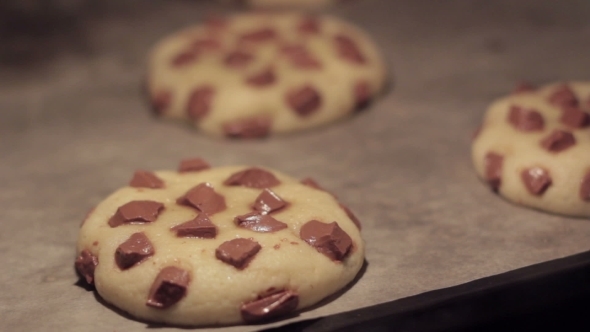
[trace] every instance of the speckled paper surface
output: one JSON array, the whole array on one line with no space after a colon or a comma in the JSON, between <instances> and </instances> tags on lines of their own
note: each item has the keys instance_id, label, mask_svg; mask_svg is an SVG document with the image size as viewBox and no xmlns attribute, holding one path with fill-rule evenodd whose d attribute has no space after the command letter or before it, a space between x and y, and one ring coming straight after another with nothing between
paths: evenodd
<instances>
[{"instance_id":1,"label":"speckled paper surface","mask_svg":"<svg viewBox=\"0 0 590 332\"><path fill-rule=\"evenodd\" d=\"M349 120L305 133L249 142L212 140L181 124L160 122L151 117L139 92L146 53L154 42L170 32L201 19L208 12L233 10L227 3L183 1L151 2L124 1L73 21L76 25L60 30L64 37L34 39L42 55L13 64L4 61L0 66L0 278L0 322L4 331L131 331L147 329L148 325L126 318L99 302L93 293L75 285L77 279L72 268L78 227L86 212L109 193L126 184L135 168L170 169L183 157L203 156L214 165L257 164L277 169L297 177L312 176L350 206L363 222L368 265L361 279L339 298L290 320L271 324L277 326L293 321L355 309L461 283L590 249L590 221L567 218L519 208L493 195L475 177L469 158L469 138L489 102L505 93L522 77L540 84L562 79L590 80L590 1L465 1L353 0L328 11L356 22L371 33L384 52L394 74L392 90L367 111ZM218 331L241 331L263 327L229 327Z\"/></svg>"}]
</instances>

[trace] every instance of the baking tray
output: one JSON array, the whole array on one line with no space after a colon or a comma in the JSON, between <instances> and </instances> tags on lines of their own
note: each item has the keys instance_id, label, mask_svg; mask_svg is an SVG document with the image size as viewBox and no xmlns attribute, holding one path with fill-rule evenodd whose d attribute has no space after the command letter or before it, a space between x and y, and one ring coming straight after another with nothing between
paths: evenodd
<instances>
[{"instance_id":1,"label":"baking tray","mask_svg":"<svg viewBox=\"0 0 590 332\"><path fill-rule=\"evenodd\" d=\"M564 79L589 80L590 70L586 55L590 54L590 1L470 1L420 2L408 0L350 0L327 11L364 27L380 46L392 70L392 87L388 94L357 116L316 130L259 141L227 141L208 138L186 126L154 120L140 94L147 52L158 39L215 12L222 13L237 10L233 5L211 1L124 1L92 1L72 14L52 14L60 24L35 19L31 32L18 24L10 25L11 33L2 32L0 75L0 191L2 230L0 234L0 320L7 331L73 331L140 330L154 326L132 320L104 305L86 290L75 285L77 280L72 268L78 226L87 211L127 181L135 169L171 169L183 158L199 154L215 165L256 164L274 168L297 177L312 176L351 207L363 222L363 235L367 245L367 264L357 281L344 292L290 319L263 325L220 328L216 331L261 330L362 309L386 315L374 306L396 300L392 314L413 311L412 298L428 292L447 289L449 297L468 298L474 289L453 287L533 265L582 253L590 248L590 224L587 220L557 216L515 206L490 193L477 179L470 163L470 134L478 124L488 103L509 91L514 83L524 78L539 84ZM160 331L175 330L159 326Z\"/></svg>"}]
</instances>

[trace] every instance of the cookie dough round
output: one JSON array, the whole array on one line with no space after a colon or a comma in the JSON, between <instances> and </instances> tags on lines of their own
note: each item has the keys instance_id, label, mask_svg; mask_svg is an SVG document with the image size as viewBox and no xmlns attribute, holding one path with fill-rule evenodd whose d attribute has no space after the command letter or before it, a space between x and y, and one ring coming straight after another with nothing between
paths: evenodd
<instances>
[{"instance_id":1,"label":"cookie dough round","mask_svg":"<svg viewBox=\"0 0 590 332\"><path fill-rule=\"evenodd\" d=\"M155 46L149 60L147 89L155 112L163 118L185 119L208 134L238 138L258 138L274 133L292 132L322 125L349 115L368 104L384 87L387 71L377 48L368 36L357 28L338 19L326 16L311 16L299 13L266 13L239 14L223 18L211 19L204 24L181 31L165 39Z\"/></svg>"},{"instance_id":2,"label":"cookie dough round","mask_svg":"<svg viewBox=\"0 0 590 332\"><path fill-rule=\"evenodd\" d=\"M590 147L590 82L572 82L552 84L538 89L530 86L520 86L514 93L495 102L490 106L472 144L472 158L478 175L489 184L492 189L513 202L537 209L564 215L584 217L590 216L590 156L587 152Z\"/></svg>"},{"instance_id":3,"label":"cookie dough round","mask_svg":"<svg viewBox=\"0 0 590 332\"><path fill-rule=\"evenodd\" d=\"M301 182L275 171L257 167L242 166L211 168L201 159L184 160L177 171L136 171L128 186L118 190L103 201L88 215L80 230L75 267L83 279L94 286L104 300L136 317L148 321L190 326L250 323L289 315L296 311L310 306L341 289L355 278L364 261L364 244L360 234L360 225L350 210L309 179Z\"/></svg>"}]
</instances>

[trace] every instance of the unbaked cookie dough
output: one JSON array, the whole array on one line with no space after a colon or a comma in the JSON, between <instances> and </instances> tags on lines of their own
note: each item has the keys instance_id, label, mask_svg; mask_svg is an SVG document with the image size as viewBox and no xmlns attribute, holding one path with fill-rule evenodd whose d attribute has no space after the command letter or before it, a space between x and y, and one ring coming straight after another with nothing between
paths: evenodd
<instances>
[{"instance_id":1,"label":"unbaked cookie dough","mask_svg":"<svg viewBox=\"0 0 590 332\"><path fill-rule=\"evenodd\" d=\"M147 88L155 114L164 118L185 119L208 134L236 138L259 138L270 134L291 132L319 126L349 115L367 105L385 86L386 69L377 48L368 36L357 28L336 18L325 16L311 16L299 13L266 13L239 14L222 18L213 18L203 24L179 32L163 40L154 47L149 60Z\"/></svg>"},{"instance_id":2,"label":"unbaked cookie dough","mask_svg":"<svg viewBox=\"0 0 590 332\"><path fill-rule=\"evenodd\" d=\"M136 171L128 185L112 194L91 211L81 226L77 247L76 269L83 280L93 285L104 300L136 317L147 321L189 326L252 323L287 316L298 310L308 307L343 288L355 278L364 261L364 244L360 234L360 223L348 208L310 179L299 181L270 169L242 166L211 168L204 160L197 158L183 161L177 171Z\"/></svg>"},{"instance_id":3,"label":"unbaked cookie dough","mask_svg":"<svg viewBox=\"0 0 590 332\"><path fill-rule=\"evenodd\" d=\"M472 157L477 173L492 189L513 202L537 209L564 215L583 217L590 216L590 126L590 83L586 82L555 83L538 89L529 85L520 85L512 94L493 103L489 108L472 144Z\"/></svg>"}]
</instances>

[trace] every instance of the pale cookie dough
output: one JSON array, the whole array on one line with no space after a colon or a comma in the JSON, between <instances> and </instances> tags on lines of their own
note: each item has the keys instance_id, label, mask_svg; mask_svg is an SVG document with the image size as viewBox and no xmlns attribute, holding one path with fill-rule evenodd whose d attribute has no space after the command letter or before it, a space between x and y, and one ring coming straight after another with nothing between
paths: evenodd
<instances>
[{"instance_id":1,"label":"pale cookie dough","mask_svg":"<svg viewBox=\"0 0 590 332\"><path fill-rule=\"evenodd\" d=\"M182 161L177 171L136 171L129 185L112 194L90 212L80 229L75 266L80 276L88 283L93 285L104 300L136 317L147 321L190 326L250 323L292 315L296 311L306 308L339 291L355 278L364 262L364 244L360 234L360 224L352 212L309 178L301 182L275 171L256 167L243 166L212 168L200 158Z\"/></svg>"},{"instance_id":2,"label":"pale cookie dough","mask_svg":"<svg viewBox=\"0 0 590 332\"><path fill-rule=\"evenodd\" d=\"M550 212L571 216L586 217L590 216L590 123L590 82L571 82L554 84L537 89L527 85L520 86L514 93L495 102L489 107L481 127L475 137L472 146L472 158L478 175L489 184L492 189L515 203Z\"/></svg>"},{"instance_id":3,"label":"pale cookie dough","mask_svg":"<svg viewBox=\"0 0 590 332\"><path fill-rule=\"evenodd\" d=\"M155 112L161 117L183 119L212 135L240 138L258 138L274 133L292 132L322 125L349 115L367 105L384 87L387 71L377 48L368 36L357 28L336 18L295 13L250 13L211 19L202 25L186 29L165 39L155 46L149 60L147 89Z\"/></svg>"}]
</instances>

